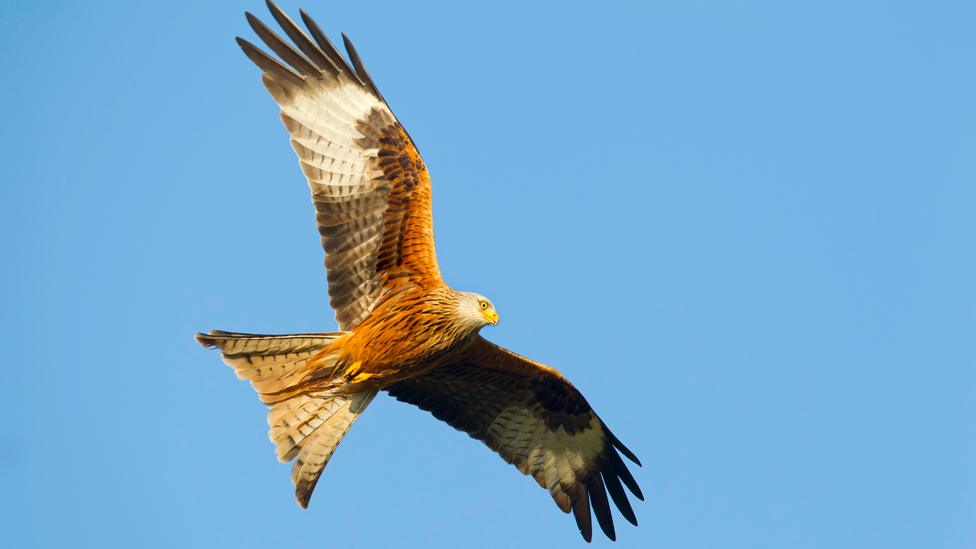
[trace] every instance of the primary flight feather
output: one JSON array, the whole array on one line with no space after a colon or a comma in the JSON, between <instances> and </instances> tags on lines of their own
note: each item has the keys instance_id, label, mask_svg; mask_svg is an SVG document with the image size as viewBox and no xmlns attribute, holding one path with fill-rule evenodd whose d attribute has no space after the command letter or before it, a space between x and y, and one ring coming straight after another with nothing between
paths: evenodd
<instances>
[{"instance_id":1,"label":"primary flight feather","mask_svg":"<svg viewBox=\"0 0 976 549\"><path fill-rule=\"evenodd\" d=\"M480 329L499 320L493 304L482 295L450 289L441 278L434 249L429 175L417 148L382 97L349 40L343 34L348 63L305 11L300 12L308 34L269 0L268 7L291 44L248 12L247 21L277 59L242 38L236 39L248 58L262 70L264 83L281 110L281 116L311 190L327 270L330 302L335 311L340 332L281 335L261 335L214 331L196 336L201 345L216 347L241 379L248 379L268 408L269 434L281 462L293 462L292 476L299 505L306 507L322 471L348 429L380 390L431 413L437 418L479 440L549 491L559 508L574 515L583 538L591 540L591 509L606 536L615 539L609 499L629 523L638 524L623 486L639 499L644 497L620 455L640 465L635 455L612 434L577 389L557 371L495 345L479 336Z\"/></svg>"}]
</instances>

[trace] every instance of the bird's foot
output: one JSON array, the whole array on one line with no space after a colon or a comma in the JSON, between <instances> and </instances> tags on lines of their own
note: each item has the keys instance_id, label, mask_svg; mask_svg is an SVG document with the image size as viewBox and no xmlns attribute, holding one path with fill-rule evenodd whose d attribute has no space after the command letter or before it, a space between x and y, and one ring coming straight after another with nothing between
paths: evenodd
<instances>
[{"instance_id":1,"label":"bird's foot","mask_svg":"<svg viewBox=\"0 0 976 549\"><path fill-rule=\"evenodd\" d=\"M357 361L348 367L344 375L349 383L355 384L363 382L371 378L376 376L376 374L361 371L362 361Z\"/></svg>"}]
</instances>

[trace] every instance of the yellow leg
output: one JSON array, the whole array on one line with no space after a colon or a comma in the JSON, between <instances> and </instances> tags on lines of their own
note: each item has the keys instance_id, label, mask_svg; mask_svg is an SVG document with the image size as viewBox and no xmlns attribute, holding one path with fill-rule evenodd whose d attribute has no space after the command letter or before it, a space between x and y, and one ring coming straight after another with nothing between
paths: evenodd
<instances>
[{"instance_id":1,"label":"yellow leg","mask_svg":"<svg viewBox=\"0 0 976 549\"><path fill-rule=\"evenodd\" d=\"M370 373L358 373L351 381L351 383L355 384L363 382L371 378L376 376L376 374Z\"/></svg>"},{"instance_id":2,"label":"yellow leg","mask_svg":"<svg viewBox=\"0 0 976 549\"><path fill-rule=\"evenodd\" d=\"M348 367L345 373L345 377L353 384L360 383L376 376L376 374L364 372L361 371L362 361L357 361Z\"/></svg>"}]
</instances>

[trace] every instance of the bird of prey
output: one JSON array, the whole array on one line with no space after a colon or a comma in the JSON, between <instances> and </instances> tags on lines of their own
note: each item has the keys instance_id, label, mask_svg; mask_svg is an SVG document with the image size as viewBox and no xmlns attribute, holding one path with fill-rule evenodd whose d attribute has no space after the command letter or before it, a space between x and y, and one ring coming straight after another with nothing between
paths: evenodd
<instances>
[{"instance_id":1,"label":"bird of prey","mask_svg":"<svg viewBox=\"0 0 976 549\"><path fill-rule=\"evenodd\" d=\"M591 541L591 508L606 536L616 539L607 493L627 521L638 524L623 486L639 499L644 497L620 455L640 464L593 410L579 391L558 371L495 345L478 334L484 326L497 324L499 317L491 301L476 293L454 290L443 282L435 255L431 211L431 181L415 144L388 106L346 35L342 36L349 60L345 60L315 22L302 10L307 33L269 0L268 7L291 44L251 14L245 14L252 29L277 58L241 38L236 39L245 54L262 72L263 82L280 108L280 115L310 187L325 258L330 299L340 332L262 335L215 331L195 336L204 347L217 347L239 378L249 380L268 410L269 434L281 462L293 462L292 479L298 504L306 508L319 477L346 432L380 391L432 413L434 417L482 442L548 491L563 513L572 511L583 538Z\"/></svg>"}]
</instances>

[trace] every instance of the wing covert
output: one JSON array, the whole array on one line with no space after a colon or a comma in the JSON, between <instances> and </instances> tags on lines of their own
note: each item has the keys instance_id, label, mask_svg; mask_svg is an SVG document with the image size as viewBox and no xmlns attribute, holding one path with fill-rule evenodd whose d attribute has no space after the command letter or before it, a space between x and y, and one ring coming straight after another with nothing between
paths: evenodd
<instances>
[{"instance_id":1,"label":"wing covert","mask_svg":"<svg viewBox=\"0 0 976 549\"><path fill-rule=\"evenodd\" d=\"M281 109L281 117L310 187L328 275L330 300L341 330L347 330L360 323L387 291L405 283L428 288L442 283L434 249L431 213L430 177L416 147L385 102L348 39L342 35L352 63L347 62L304 10L301 14L311 38L280 9L269 1L268 8L295 47L248 12L248 23L278 60L242 38L236 39L246 55L263 71L263 82Z\"/></svg>"},{"instance_id":2,"label":"wing covert","mask_svg":"<svg viewBox=\"0 0 976 549\"><path fill-rule=\"evenodd\" d=\"M605 534L611 539L616 539L607 492L624 518L636 526L637 521L623 488L627 487L637 498L644 499L640 489L621 458L620 453L639 465L637 458L609 430L578 391L558 372L493 344L479 337L470 348L449 362L417 377L395 383L386 389L394 397L430 412L437 418L481 441L524 474L532 476L540 486L548 490L561 510L568 512L572 510L581 533L588 542L591 538L591 508Z\"/></svg>"}]
</instances>

